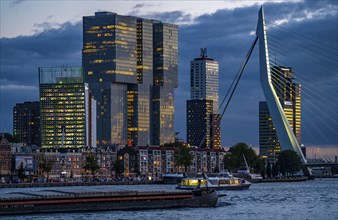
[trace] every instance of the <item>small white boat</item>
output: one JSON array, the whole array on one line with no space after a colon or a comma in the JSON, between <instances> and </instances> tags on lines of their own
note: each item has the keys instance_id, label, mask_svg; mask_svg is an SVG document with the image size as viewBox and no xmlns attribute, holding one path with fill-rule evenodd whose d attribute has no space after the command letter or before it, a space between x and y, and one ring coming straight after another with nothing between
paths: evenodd
<instances>
[{"instance_id":1,"label":"small white boat","mask_svg":"<svg viewBox=\"0 0 338 220\"><path fill-rule=\"evenodd\" d=\"M246 165L246 169L237 170L237 173L233 173L233 176L240 178L242 178L246 180L252 182L250 183L255 183L262 182L263 178L260 174L255 174L250 172L250 169L247 162L244 153L243 156Z\"/></svg>"},{"instance_id":2,"label":"small white boat","mask_svg":"<svg viewBox=\"0 0 338 220\"><path fill-rule=\"evenodd\" d=\"M237 173L233 173L233 176L240 178L242 178L246 180L251 182L252 183L257 183L262 182L263 178L260 174L256 174L252 173L248 170L238 170Z\"/></svg>"},{"instance_id":3,"label":"small white boat","mask_svg":"<svg viewBox=\"0 0 338 220\"><path fill-rule=\"evenodd\" d=\"M251 185L251 183L247 180L231 176L219 177L221 176L213 177L207 177L205 174L204 177L196 178L186 178L182 179L180 184L175 188L179 189L188 190L193 190L199 188L205 188L219 190L239 190L248 189Z\"/></svg>"}]
</instances>

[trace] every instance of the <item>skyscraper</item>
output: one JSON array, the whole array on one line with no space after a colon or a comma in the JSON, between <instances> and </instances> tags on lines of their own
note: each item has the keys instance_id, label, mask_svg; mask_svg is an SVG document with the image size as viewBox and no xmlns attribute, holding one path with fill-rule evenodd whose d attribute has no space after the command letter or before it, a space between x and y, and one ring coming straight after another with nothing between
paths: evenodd
<instances>
[{"instance_id":1,"label":"skyscraper","mask_svg":"<svg viewBox=\"0 0 338 220\"><path fill-rule=\"evenodd\" d=\"M218 62L207 56L206 48L201 50L201 56L191 61L190 83L191 99L187 101L187 142L192 145L205 148L221 148L220 118L218 112L218 102L219 98L218 91Z\"/></svg>"},{"instance_id":2,"label":"skyscraper","mask_svg":"<svg viewBox=\"0 0 338 220\"><path fill-rule=\"evenodd\" d=\"M84 82L82 68L78 67L39 67L40 99L41 133L41 144L42 148L74 148L83 147L87 145L91 146L95 146L90 137L95 137L95 129L91 129L88 125L96 124L93 121L89 122L86 120L91 120L91 110L94 108L87 86Z\"/></svg>"},{"instance_id":3,"label":"skyscraper","mask_svg":"<svg viewBox=\"0 0 338 220\"><path fill-rule=\"evenodd\" d=\"M292 68L288 67L280 66L273 66L271 69L272 78L272 82L280 103L284 111L284 113L289 123L291 129L295 135L300 146L301 144L301 85L293 82L293 77ZM276 130L266 102L260 102L259 105L259 131L260 153L262 157L267 158L273 163L281 150L280 144Z\"/></svg>"},{"instance_id":4,"label":"skyscraper","mask_svg":"<svg viewBox=\"0 0 338 220\"><path fill-rule=\"evenodd\" d=\"M261 101L260 103L259 101L259 138L260 156L265 159L268 159L271 163L275 162L278 155L281 151L281 147L278 138L275 127L272 121L272 117L271 116L266 102L265 101Z\"/></svg>"},{"instance_id":5,"label":"skyscraper","mask_svg":"<svg viewBox=\"0 0 338 220\"><path fill-rule=\"evenodd\" d=\"M178 85L178 29L176 25L163 23L158 21L153 21L154 45L154 79L153 102L153 144L157 145L161 145L165 143L172 143L175 141L174 132L174 90Z\"/></svg>"},{"instance_id":6,"label":"skyscraper","mask_svg":"<svg viewBox=\"0 0 338 220\"><path fill-rule=\"evenodd\" d=\"M190 64L190 71L191 69L190 78L190 100L213 100L213 113L217 114L219 106L218 101L219 103L219 88L218 81L219 77L218 75L219 71L219 67L218 62L213 59L208 57L206 48L201 49L201 53L199 58L195 58Z\"/></svg>"},{"instance_id":7,"label":"skyscraper","mask_svg":"<svg viewBox=\"0 0 338 220\"><path fill-rule=\"evenodd\" d=\"M161 144L174 141L173 120L174 108L173 104L174 90L177 85L177 26L156 21L129 16L124 16L109 12L96 12L94 16L83 17L83 39L82 62L85 72L85 80L89 85L93 95L97 102L97 141L100 146L131 143L136 145Z\"/></svg>"},{"instance_id":8,"label":"skyscraper","mask_svg":"<svg viewBox=\"0 0 338 220\"><path fill-rule=\"evenodd\" d=\"M25 102L23 103L17 103L13 110L13 134L16 140L20 143L22 143L27 146L35 145L39 146L41 145L40 134L40 102Z\"/></svg>"}]
</instances>

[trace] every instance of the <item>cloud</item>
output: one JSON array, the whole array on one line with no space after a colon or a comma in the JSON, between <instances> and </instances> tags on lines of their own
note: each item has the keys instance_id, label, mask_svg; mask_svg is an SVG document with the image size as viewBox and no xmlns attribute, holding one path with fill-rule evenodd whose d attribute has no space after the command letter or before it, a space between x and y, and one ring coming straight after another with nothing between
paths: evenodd
<instances>
[{"instance_id":1,"label":"cloud","mask_svg":"<svg viewBox=\"0 0 338 220\"><path fill-rule=\"evenodd\" d=\"M180 11L160 12L151 12L144 14L139 10L135 10L128 14L130 14L131 15L150 19L159 20L163 22L170 23L174 23L180 25L185 24L189 24L193 22L193 20L192 16L188 13Z\"/></svg>"},{"instance_id":2,"label":"cloud","mask_svg":"<svg viewBox=\"0 0 338 220\"><path fill-rule=\"evenodd\" d=\"M64 23L57 29L50 28L47 24L41 33L36 34L32 36L23 36L12 38L1 38L0 41L1 46L0 55L1 76L0 81L1 86L0 91L1 110L0 121L0 130L12 132L12 108L18 103L28 101L38 100L38 67L43 66L59 66L63 65L76 66L81 66L82 32L82 23L73 24L69 23Z\"/></svg>"},{"instance_id":3,"label":"cloud","mask_svg":"<svg viewBox=\"0 0 338 220\"><path fill-rule=\"evenodd\" d=\"M143 3L141 4L137 4L132 8L136 9L140 9L146 7L152 6L152 4L147 4Z\"/></svg>"},{"instance_id":4,"label":"cloud","mask_svg":"<svg viewBox=\"0 0 338 220\"><path fill-rule=\"evenodd\" d=\"M223 97L249 48L254 37L251 33L255 32L259 6L245 7L232 10L220 10L215 13L201 16L196 19L194 24L181 26L179 36L180 65L179 70L179 86L177 93L187 94L183 96L176 96L176 112L185 112L185 99L189 98L189 61L199 56L199 48L207 47L209 56L220 62L220 98ZM303 84L303 94L302 113L303 127L310 130L310 134L303 129L303 144L315 144L324 143L337 145L337 112L326 117L322 116L324 111L337 109L337 81L334 69L328 70L329 66L320 74L316 74L325 63L321 62L317 65L310 60L303 60L308 57L303 54L302 48L295 48L285 49L287 59L283 61L299 72L303 73L305 77L298 75ZM260 87L258 61L259 63L257 47L250 60L233 98L222 120L222 136L223 144L228 146L240 141L244 141L255 146L258 146L258 102L265 99ZM296 3L270 3L265 5L265 18L273 22L280 20L284 20L283 26L296 32L324 42L337 48L337 12L333 13L337 6L332 0L322 4L311 1ZM293 34L280 31L278 36L289 45L297 44ZM176 126L184 121L184 117L181 115L176 117L175 125L179 130L182 138L185 138L185 126ZM322 99L315 99L309 91L315 91ZM332 96L331 102L322 98ZM323 135L319 135L319 131L327 131ZM300 19L303 15L305 19ZM313 105L318 106L314 109Z\"/></svg>"},{"instance_id":5,"label":"cloud","mask_svg":"<svg viewBox=\"0 0 338 220\"><path fill-rule=\"evenodd\" d=\"M28 0L13 0L12 3L13 6L19 5L20 4Z\"/></svg>"},{"instance_id":6,"label":"cloud","mask_svg":"<svg viewBox=\"0 0 338 220\"><path fill-rule=\"evenodd\" d=\"M177 11L162 13L153 13L142 15L141 10L128 14L183 25L179 25L179 86L175 92L175 130L179 131L181 138L186 139L186 100L190 98L190 61L194 58L199 57L199 50L203 47L208 47L208 55L220 63L220 99L224 96L240 66L253 40L257 21L258 5L248 7L219 10L212 14L206 14L193 19L188 12ZM36 25L40 32L32 36L22 36L14 38L2 38L0 59L1 69L1 87L0 91L1 101L1 107L0 130L12 131L12 107L18 102L38 100L38 74L36 69L40 66L81 65L82 33L82 23L67 23L62 24L45 23ZM307 130L303 129L303 140L306 145L314 145L325 144L337 146L337 130L330 130L325 127L337 127L337 80L333 70L329 71L323 63L316 64L309 59L304 61L305 55L294 47L286 50L289 45L298 43L292 33L280 32L278 36L286 43L285 50L288 56L284 61L296 71L305 70L304 77L300 77L303 87L303 94L302 115L303 125ZM223 145L230 146L240 141L243 141L258 147L258 102L265 99L259 82L258 49L254 51L222 122L222 135ZM337 4L333 1L307 1L303 2L269 3L264 6L266 19L272 22L284 21L280 25L288 29L315 39L337 48ZM320 110L332 109L334 114L329 114L332 120L328 120ZM325 138L321 137L316 130L322 131ZM144 7L144 3L134 8L138 9ZM319 110L313 106L318 106Z\"/></svg>"},{"instance_id":7,"label":"cloud","mask_svg":"<svg viewBox=\"0 0 338 220\"><path fill-rule=\"evenodd\" d=\"M44 31L38 34L31 36L22 36L14 38L0 38L1 48L0 53L1 57L0 61L1 65L1 78L3 83L14 84L33 85L38 83L38 75L37 71L39 66L56 66L68 64L69 65L81 65L82 33L82 23L73 24L69 23L64 23L57 29L49 29L50 25L46 25Z\"/></svg>"}]
</instances>

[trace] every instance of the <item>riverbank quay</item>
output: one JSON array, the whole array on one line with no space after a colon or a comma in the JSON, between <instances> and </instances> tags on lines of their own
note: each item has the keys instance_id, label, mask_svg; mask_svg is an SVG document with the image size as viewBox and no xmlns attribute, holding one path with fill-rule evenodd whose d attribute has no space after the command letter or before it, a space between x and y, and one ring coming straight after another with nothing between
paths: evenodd
<instances>
[{"instance_id":1,"label":"riverbank quay","mask_svg":"<svg viewBox=\"0 0 338 220\"><path fill-rule=\"evenodd\" d=\"M55 182L35 183L8 183L0 184L0 188L22 188L41 187L54 187L75 186L89 186L110 185L134 185L161 184L165 183L161 180L157 180L159 181L115 181L95 182Z\"/></svg>"},{"instance_id":2,"label":"riverbank quay","mask_svg":"<svg viewBox=\"0 0 338 220\"><path fill-rule=\"evenodd\" d=\"M137 190L129 191L121 191L109 189L92 190L84 189L60 189L46 190L31 191L33 192L26 192L18 190L17 192L5 193L0 195L0 215L18 215L29 214L52 213L100 211L115 210L129 210L152 209L182 208L187 207L191 208L206 207L216 207L218 200L217 193L213 190L207 190L181 191L177 190L149 191L141 191Z\"/></svg>"},{"instance_id":3,"label":"riverbank quay","mask_svg":"<svg viewBox=\"0 0 338 220\"><path fill-rule=\"evenodd\" d=\"M282 182L298 182L303 181L312 180L312 178L304 177L284 177L280 178L276 178L262 179L262 181L257 183L265 183Z\"/></svg>"}]
</instances>

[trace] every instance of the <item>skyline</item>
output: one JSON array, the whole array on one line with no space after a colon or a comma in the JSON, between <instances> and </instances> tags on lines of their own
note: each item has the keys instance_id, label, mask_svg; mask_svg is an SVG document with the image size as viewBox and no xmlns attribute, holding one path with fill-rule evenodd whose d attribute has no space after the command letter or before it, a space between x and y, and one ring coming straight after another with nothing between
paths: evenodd
<instances>
[{"instance_id":1,"label":"skyline","mask_svg":"<svg viewBox=\"0 0 338 220\"><path fill-rule=\"evenodd\" d=\"M115 7L116 11L109 9L101 9L118 13L158 19L171 23L179 24L179 86L176 91L175 110L175 131L181 132L179 137L185 139L185 121L185 103L189 96L189 62L198 52L201 47L207 47L209 55L220 62L220 98L222 98L252 41L257 21L258 4L233 9L229 6L225 6L219 10L205 9L210 12L206 14L198 14L198 6L189 13L178 10L164 12L160 6L159 12L141 15L141 11L150 12L154 6L147 1L142 1L143 5L138 2L128 2L129 8L122 7ZM12 133L12 110L16 103L21 102L38 100L38 93L37 66L77 65L81 63L82 23L73 19L66 21L60 19L59 27L55 22L41 22L39 27L44 29L34 34L23 31L24 36L13 35L12 38L3 38L10 35L3 24L11 23L3 19L4 6L9 1L1 2L1 120L0 131L7 131ZM256 48L232 102L222 122L222 146L229 146L241 141L246 142L254 147L258 147L258 101L265 100L259 83L258 58L258 52ZM303 2L295 1L283 3L274 2L264 5L267 18L272 21L290 29L295 30L312 38L323 41L337 48L337 5L334 1L318 2L307 1ZM335 76L330 72L320 77L324 80L313 81L317 86L323 88L323 93L331 94L333 100L337 100L337 86L333 86L327 83L335 83ZM325 139L317 144L337 147L337 137L334 132L329 133ZM316 145L315 140L305 133L302 138L306 146ZM19 1L22 3L11 6L13 10L36 2L26 1ZM333 109L337 109L337 102L328 103ZM184 10L187 5L187 1L178 8ZM337 122L337 115L333 115L333 121ZM81 7L76 13L85 10ZM100 6L96 6L95 10L100 10ZM52 41L56 45L49 45ZM81 16L92 15L87 13ZM290 13L289 8L294 8ZM305 111L303 117L307 117ZM27 12L32 14L33 10ZM275 13L276 9L280 13Z\"/></svg>"}]
</instances>

